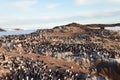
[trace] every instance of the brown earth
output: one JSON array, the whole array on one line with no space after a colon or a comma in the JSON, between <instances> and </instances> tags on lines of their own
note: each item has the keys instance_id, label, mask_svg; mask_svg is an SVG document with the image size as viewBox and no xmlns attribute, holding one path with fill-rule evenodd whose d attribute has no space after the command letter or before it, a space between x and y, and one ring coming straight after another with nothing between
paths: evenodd
<instances>
[{"instance_id":1,"label":"brown earth","mask_svg":"<svg viewBox=\"0 0 120 80\"><path fill-rule=\"evenodd\" d=\"M0 52L6 55L7 56L17 57L20 56L26 57L36 60L44 61L49 67L56 66L62 67L62 68L66 69L70 69L74 72L80 72L89 73L89 71L84 69L81 69L79 65L78 65L74 62L69 62L62 60L47 56L34 54L30 53L25 53L24 51L20 50L20 52L16 51L8 52L6 51L2 48L0 48ZM83 35L85 34L89 35L89 30L87 30L91 27L99 27L99 28L103 27L107 27L107 26L109 27L120 26L120 24L119 23L115 24L94 24L82 25L74 23L71 23L71 24L60 26L56 26L56 27L52 29L51 28L52 32L48 32L47 30L43 33L46 33L42 35L44 36L47 37L56 37L54 36L66 38L67 37L71 37L75 35L75 34L79 34ZM109 39L105 36L101 37L97 36L93 37L90 37L91 42L98 43L102 44L102 47L109 49L112 49L117 52L120 52L120 42L118 41L114 41L116 40ZM112 78L112 80L119 80L120 78L120 74L119 74L111 68L103 68L100 73L100 74L109 77L107 78ZM0 75L4 74L9 73L9 70L6 70L1 67L0 68ZM110 33L113 34L113 35L118 37L119 38L120 38L120 34L118 34L113 31ZM88 41L81 40L81 42L86 42ZM120 65L118 65L118 70L120 69ZM71 66L73 66L73 69L71 69Z\"/></svg>"}]
</instances>

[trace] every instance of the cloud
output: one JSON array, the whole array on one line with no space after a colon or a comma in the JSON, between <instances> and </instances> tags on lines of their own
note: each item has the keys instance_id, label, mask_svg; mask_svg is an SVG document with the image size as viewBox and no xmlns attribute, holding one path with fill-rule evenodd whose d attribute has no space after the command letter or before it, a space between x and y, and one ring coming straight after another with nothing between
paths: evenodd
<instances>
[{"instance_id":1,"label":"cloud","mask_svg":"<svg viewBox=\"0 0 120 80\"><path fill-rule=\"evenodd\" d=\"M30 29L47 28L45 29L50 28L51 28L58 25L71 23L72 22L78 22L83 24L84 23L93 23L98 22L96 23L112 22L112 23L117 21L118 23L119 21L119 19L118 19L119 17L117 18L118 20L115 20L114 16L119 16L120 13L120 11L111 11L107 10L109 11L93 12L88 12L88 14L80 13L82 14L71 16L50 16L52 15L48 16L45 16L41 18L20 18L22 17L18 18L12 18L14 19L4 18L0 19L0 27L2 28L6 28L4 27L10 28L14 27L15 28ZM112 21L107 19L110 19L108 18L112 19Z\"/></svg>"},{"instance_id":2,"label":"cloud","mask_svg":"<svg viewBox=\"0 0 120 80\"><path fill-rule=\"evenodd\" d=\"M74 0L74 1L76 5L81 5L79 6L84 5L91 5L91 4L93 5L96 4L94 5L99 4L104 4L102 3L106 4L111 3L115 4L120 3L120 0Z\"/></svg>"},{"instance_id":3,"label":"cloud","mask_svg":"<svg viewBox=\"0 0 120 80\"><path fill-rule=\"evenodd\" d=\"M120 12L120 10L118 9L113 9L115 10L111 9L113 10L108 10L94 11L87 11L81 12L78 14L76 14L68 16L67 15L65 16L66 15L62 16L56 15L57 16L53 15L46 15L39 17L32 17L34 18L28 17L20 17L22 16L12 18L10 17L5 17L7 18L3 17L5 18L0 18L0 25L9 24L40 24L45 23L43 24L47 23L51 23L60 22L69 21L67 22L71 21L86 20L94 19L105 18L119 16Z\"/></svg>"},{"instance_id":4,"label":"cloud","mask_svg":"<svg viewBox=\"0 0 120 80\"><path fill-rule=\"evenodd\" d=\"M75 4L78 5L91 5L92 3L92 5L101 3L102 0L101 1L99 0L100 1L94 0L74 0Z\"/></svg>"},{"instance_id":5,"label":"cloud","mask_svg":"<svg viewBox=\"0 0 120 80\"><path fill-rule=\"evenodd\" d=\"M115 10L111 9L113 10L108 10L94 11L89 11L81 12L78 14L69 18L74 19L92 19L97 18L97 19L101 18L105 18L108 17L106 18L111 17L119 16L120 12L120 10L118 9L113 9Z\"/></svg>"},{"instance_id":6,"label":"cloud","mask_svg":"<svg viewBox=\"0 0 120 80\"><path fill-rule=\"evenodd\" d=\"M120 3L120 0L106 0L109 2Z\"/></svg>"},{"instance_id":7,"label":"cloud","mask_svg":"<svg viewBox=\"0 0 120 80\"><path fill-rule=\"evenodd\" d=\"M78 5L83 5L88 4L89 0L75 0L75 3Z\"/></svg>"},{"instance_id":8,"label":"cloud","mask_svg":"<svg viewBox=\"0 0 120 80\"><path fill-rule=\"evenodd\" d=\"M55 9L59 7L59 5L57 4L47 4L46 7L48 9Z\"/></svg>"},{"instance_id":9,"label":"cloud","mask_svg":"<svg viewBox=\"0 0 120 80\"><path fill-rule=\"evenodd\" d=\"M54 20L62 18L62 17L53 16L49 15L49 16L35 17L34 18L28 17L24 17L18 16L20 17L4 17L0 18L0 25L9 24L31 24L35 23L35 24L39 23L43 23L50 22Z\"/></svg>"},{"instance_id":10,"label":"cloud","mask_svg":"<svg viewBox=\"0 0 120 80\"><path fill-rule=\"evenodd\" d=\"M22 0L14 2L11 4L14 8L21 10L32 10L32 8L36 3L37 5L37 0Z\"/></svg>"}]
</instances>

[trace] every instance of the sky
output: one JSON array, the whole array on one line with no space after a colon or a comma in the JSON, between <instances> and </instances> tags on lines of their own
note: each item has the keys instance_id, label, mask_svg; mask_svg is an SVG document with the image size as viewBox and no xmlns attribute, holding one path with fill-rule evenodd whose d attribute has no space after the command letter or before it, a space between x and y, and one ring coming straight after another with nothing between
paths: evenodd
<instances>
[{"instance_id":1,"label":"sky","mask_svg":"<svg viewBox=\"0 0 120 80\"><path fill-rule=\"evenodd\" d=\"M74 22L76 22L82 24L101 23L116 23L120 22L120 0L0 0L0 28L7 28L5 29L12 28L19 28L26 29L47 28L51 28L55 26L60 25L68 24Z\"/></svg>"}]
</instances>

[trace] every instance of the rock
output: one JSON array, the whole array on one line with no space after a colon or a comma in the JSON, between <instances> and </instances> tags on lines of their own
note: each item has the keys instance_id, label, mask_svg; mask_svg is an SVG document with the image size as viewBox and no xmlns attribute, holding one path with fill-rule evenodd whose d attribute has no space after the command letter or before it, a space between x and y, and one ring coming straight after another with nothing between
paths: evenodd
<instances>
[{"instance_id":1,"label":"rock","mask_svg":"<svg viewBox=\"0 0 120 80\"><path fill-rule=\"evenodd\" d=\"M18 30L22 30L24 29L16 28L12 30L20 31Z\"/></svg>"},{"instance_id":2,"label":"rock","mask_svg":"<svg viewBox=\"0 0 120 80\"><path fill-rule=\"evenodd\" d=\"M0 27L0 32L3 31L7 31L1 28Z\"/></svg>"}]
</instances>

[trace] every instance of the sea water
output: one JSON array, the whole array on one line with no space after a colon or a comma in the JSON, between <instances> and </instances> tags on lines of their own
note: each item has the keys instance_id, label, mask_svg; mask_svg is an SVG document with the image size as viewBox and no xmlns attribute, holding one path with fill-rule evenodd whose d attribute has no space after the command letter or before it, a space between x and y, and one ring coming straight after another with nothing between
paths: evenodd
<instances>
[{"instance_id":1,"label":"sea water","mask_svg":"<svg viewBox=\"0 0 120 80\"><path fill-rule=\"evenodd\" d=\"M27 34L37 31L35 30L20 30L16 31L18 30L15 30L11 31L4 31L0 32L0 37L1 37L5 35L18 35L23 34Z\"/></svg>"}]
</instances>

